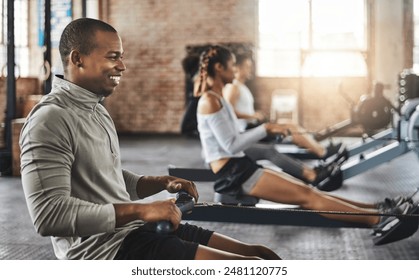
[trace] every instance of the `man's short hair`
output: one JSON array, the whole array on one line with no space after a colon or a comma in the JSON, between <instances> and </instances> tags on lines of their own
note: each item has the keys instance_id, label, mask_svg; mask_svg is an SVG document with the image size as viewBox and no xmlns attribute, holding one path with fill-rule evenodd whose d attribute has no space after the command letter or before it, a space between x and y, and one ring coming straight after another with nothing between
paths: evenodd
<instances>
[{"instance_id":1,"label":"man's short hair","mask_svg":"<svg viewBox=\"0 0 419 280\"><path fill-rule=\"evenodd\" d=\"M63 31L60 39L59 46L59 50L64 69L68 64L68 57L72 50L76 50L83 54L87 55L91 53L96 47L96 41L92 39L96 36L95 35L96 31L117 32L112 26L102 21L94 19L88 18L81 18L73 21L68 24Z\"/></svg>"}]
</instances>

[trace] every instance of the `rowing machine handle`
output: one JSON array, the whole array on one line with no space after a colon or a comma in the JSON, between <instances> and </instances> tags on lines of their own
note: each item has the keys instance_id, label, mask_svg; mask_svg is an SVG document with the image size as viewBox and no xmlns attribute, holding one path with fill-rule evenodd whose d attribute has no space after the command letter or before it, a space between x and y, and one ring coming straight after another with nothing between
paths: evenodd
<instances>
[{"instance_id":1,"label":"rowing machine handle","mask_svg":"<svg viewBox=\"0 0 419 280\"><path fill-rule=\"evenodd\" d=\"M186 213L192 211L193 208L195 203L194 198L184 191L181 191L177 193L177 198L175 203L182 213ZM162 234L166 234L174 231L173 224L168 221L161 221L157 223L156 228L156 232Z\"/></svg>"}]
</instances>

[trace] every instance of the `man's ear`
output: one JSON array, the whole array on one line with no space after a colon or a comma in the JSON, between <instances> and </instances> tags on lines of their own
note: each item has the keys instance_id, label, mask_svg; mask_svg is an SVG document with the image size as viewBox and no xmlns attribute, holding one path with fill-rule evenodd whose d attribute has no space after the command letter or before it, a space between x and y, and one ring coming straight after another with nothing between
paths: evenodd
<instances>
[{"instance_id":1,"label":"man's ear","mask_svg":"<svg viewBox=\"0 0 419 280\"><path fill-rule=\"evenodd\" d=\"M81 58L80 52L76 50L72 50L69 56L70 60L70 63L76 66L77 67L82 67L83 65L82 56Z\"/></svg>"}]
</instances>

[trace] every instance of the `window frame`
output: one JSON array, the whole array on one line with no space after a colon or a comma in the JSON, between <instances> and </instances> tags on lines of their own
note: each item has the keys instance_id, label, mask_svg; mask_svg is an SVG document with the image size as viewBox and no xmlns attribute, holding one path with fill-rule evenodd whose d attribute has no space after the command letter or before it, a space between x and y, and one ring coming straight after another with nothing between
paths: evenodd
<instances>
[{"instance_id":1,"label":"window frame","mask_svg":"<svg viewBox=\"0 0 419 280\"><path fill-rule=\"evenodd\" d=\"M14 7L14 14L15 41L15 73L16 77L25 76L29 76L29 0L15 0ZM7 1L2 0L0 7L0 11L2 26L0 41L0 66L1 76L6 76L7 62ZM23 8L27 12L21 12Z\"/></svg>"},{"instance_id":2,"label":"window frame","mask_svg":"<svg viewBox=\"0 0 419 280\"><path fill-rule=\"evenodd\" d=\"M308 10L306 14L308 25L306 34L307 38L302 38L301 41L306 40L305 46L290 48L280 48L261 46L262 35L258 27L257 45L257 59L256 72L259 77L318 77L335 76L334 73L316 75L304 68L308 58L315 56L322 56L327 52L334 56L342 54L344 58L346 53L357 57L359 61L358 63L359 67L359 74L355 73L347 75L337 75L339 76L362 77L369 76L370 69L369 52L370 46L369 42L370 32L368 24L370 19L368 0L363 0L363 4L364 8L362 12L364 17L362 35L363 33L362 46L357 48L327 48L327 46L322 48L316 47L313 41L314 34L313 27L313 7L316 3L316 0L299 0ZM274 64L275 56L281 57L281 53L287 53L292 53L299 58L299 63L294 61L293 66L289 72L279 70L275 71L263 69L264 65L269 63ZM258 26L260 28L261 13L259 5L258 14ZM270 53L270 54L263 57L264 53Z\"/></svg>"}]
</instances>

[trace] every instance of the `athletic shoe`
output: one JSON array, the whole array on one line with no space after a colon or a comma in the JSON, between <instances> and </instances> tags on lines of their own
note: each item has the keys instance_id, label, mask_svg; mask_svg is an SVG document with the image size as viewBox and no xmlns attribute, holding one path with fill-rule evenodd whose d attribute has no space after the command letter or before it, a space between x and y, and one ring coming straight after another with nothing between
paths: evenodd
<instances>
[{"instance_id":1,"label":"athletic shoe","mask_svg":"<svg viewBox=\"0 0 419 280\"><path fill-rule=\"evenodd\" d=\"M326 148L326 153L321 159L325 160L332 156L337 155L338 155L339 158L339 154L340 156L344 151L345 149L341 142L337 144L330 143Z\"/></svg>"},{"instance_id":2,"label":"athletic shoe","mask_svg":"<svg viewBox=\"0 0 419 280\"><path fill-rule=\"evenodd\" d=\"M333 172L336 167L336 164L334 162L324 165L319 165L314 168L314 170L316 173L316 177L314 181L310 182L313 186L316 186L321 182L332 175Z\"/></svg>"},{"instance_id":3,"label":"athletic shoe","mask_svg":"<svg viewBox=\"0 0 419 280\"><path fill-rule=\"evenodd\" d=\"M333 191L338 189L342 186L343 182L343 175L339 164L332 162L332 168L333 166L331 173L323 180L317 183L315 186L319 190L328 192Z\"/></svg>"},{"instance_id":4,"label":"athletic shoe","mask_svg":"<svg viewBox=\"0 0 419 280\"><path fill-rule=\"evenodd\" d=\"M386 198L382 201L377 203L376 206L377 209L381 212L385 212L393 208L397 207L406 202L413 203L413 201L411 197L406 197L400 195L393 198Z\"/></svg>"},{"instance_id":5,"label":"athletic shoe","mask_svg":"<svg viewBox=\"0 0 419 280\"><path fill-rule=\"evenodd\" d=\"M402 216L404 215L419 214L419 209L418 205L407 202L402 203L402 204L387 211L388 214L393 214L396 216L382 216L379 223L374 227L372 235L374 236L373 241L375 245L382 245L397 241L409 237L414 234L417 230L419 226L419 221L418 217Z\"/></svg>"}]
</instances>

